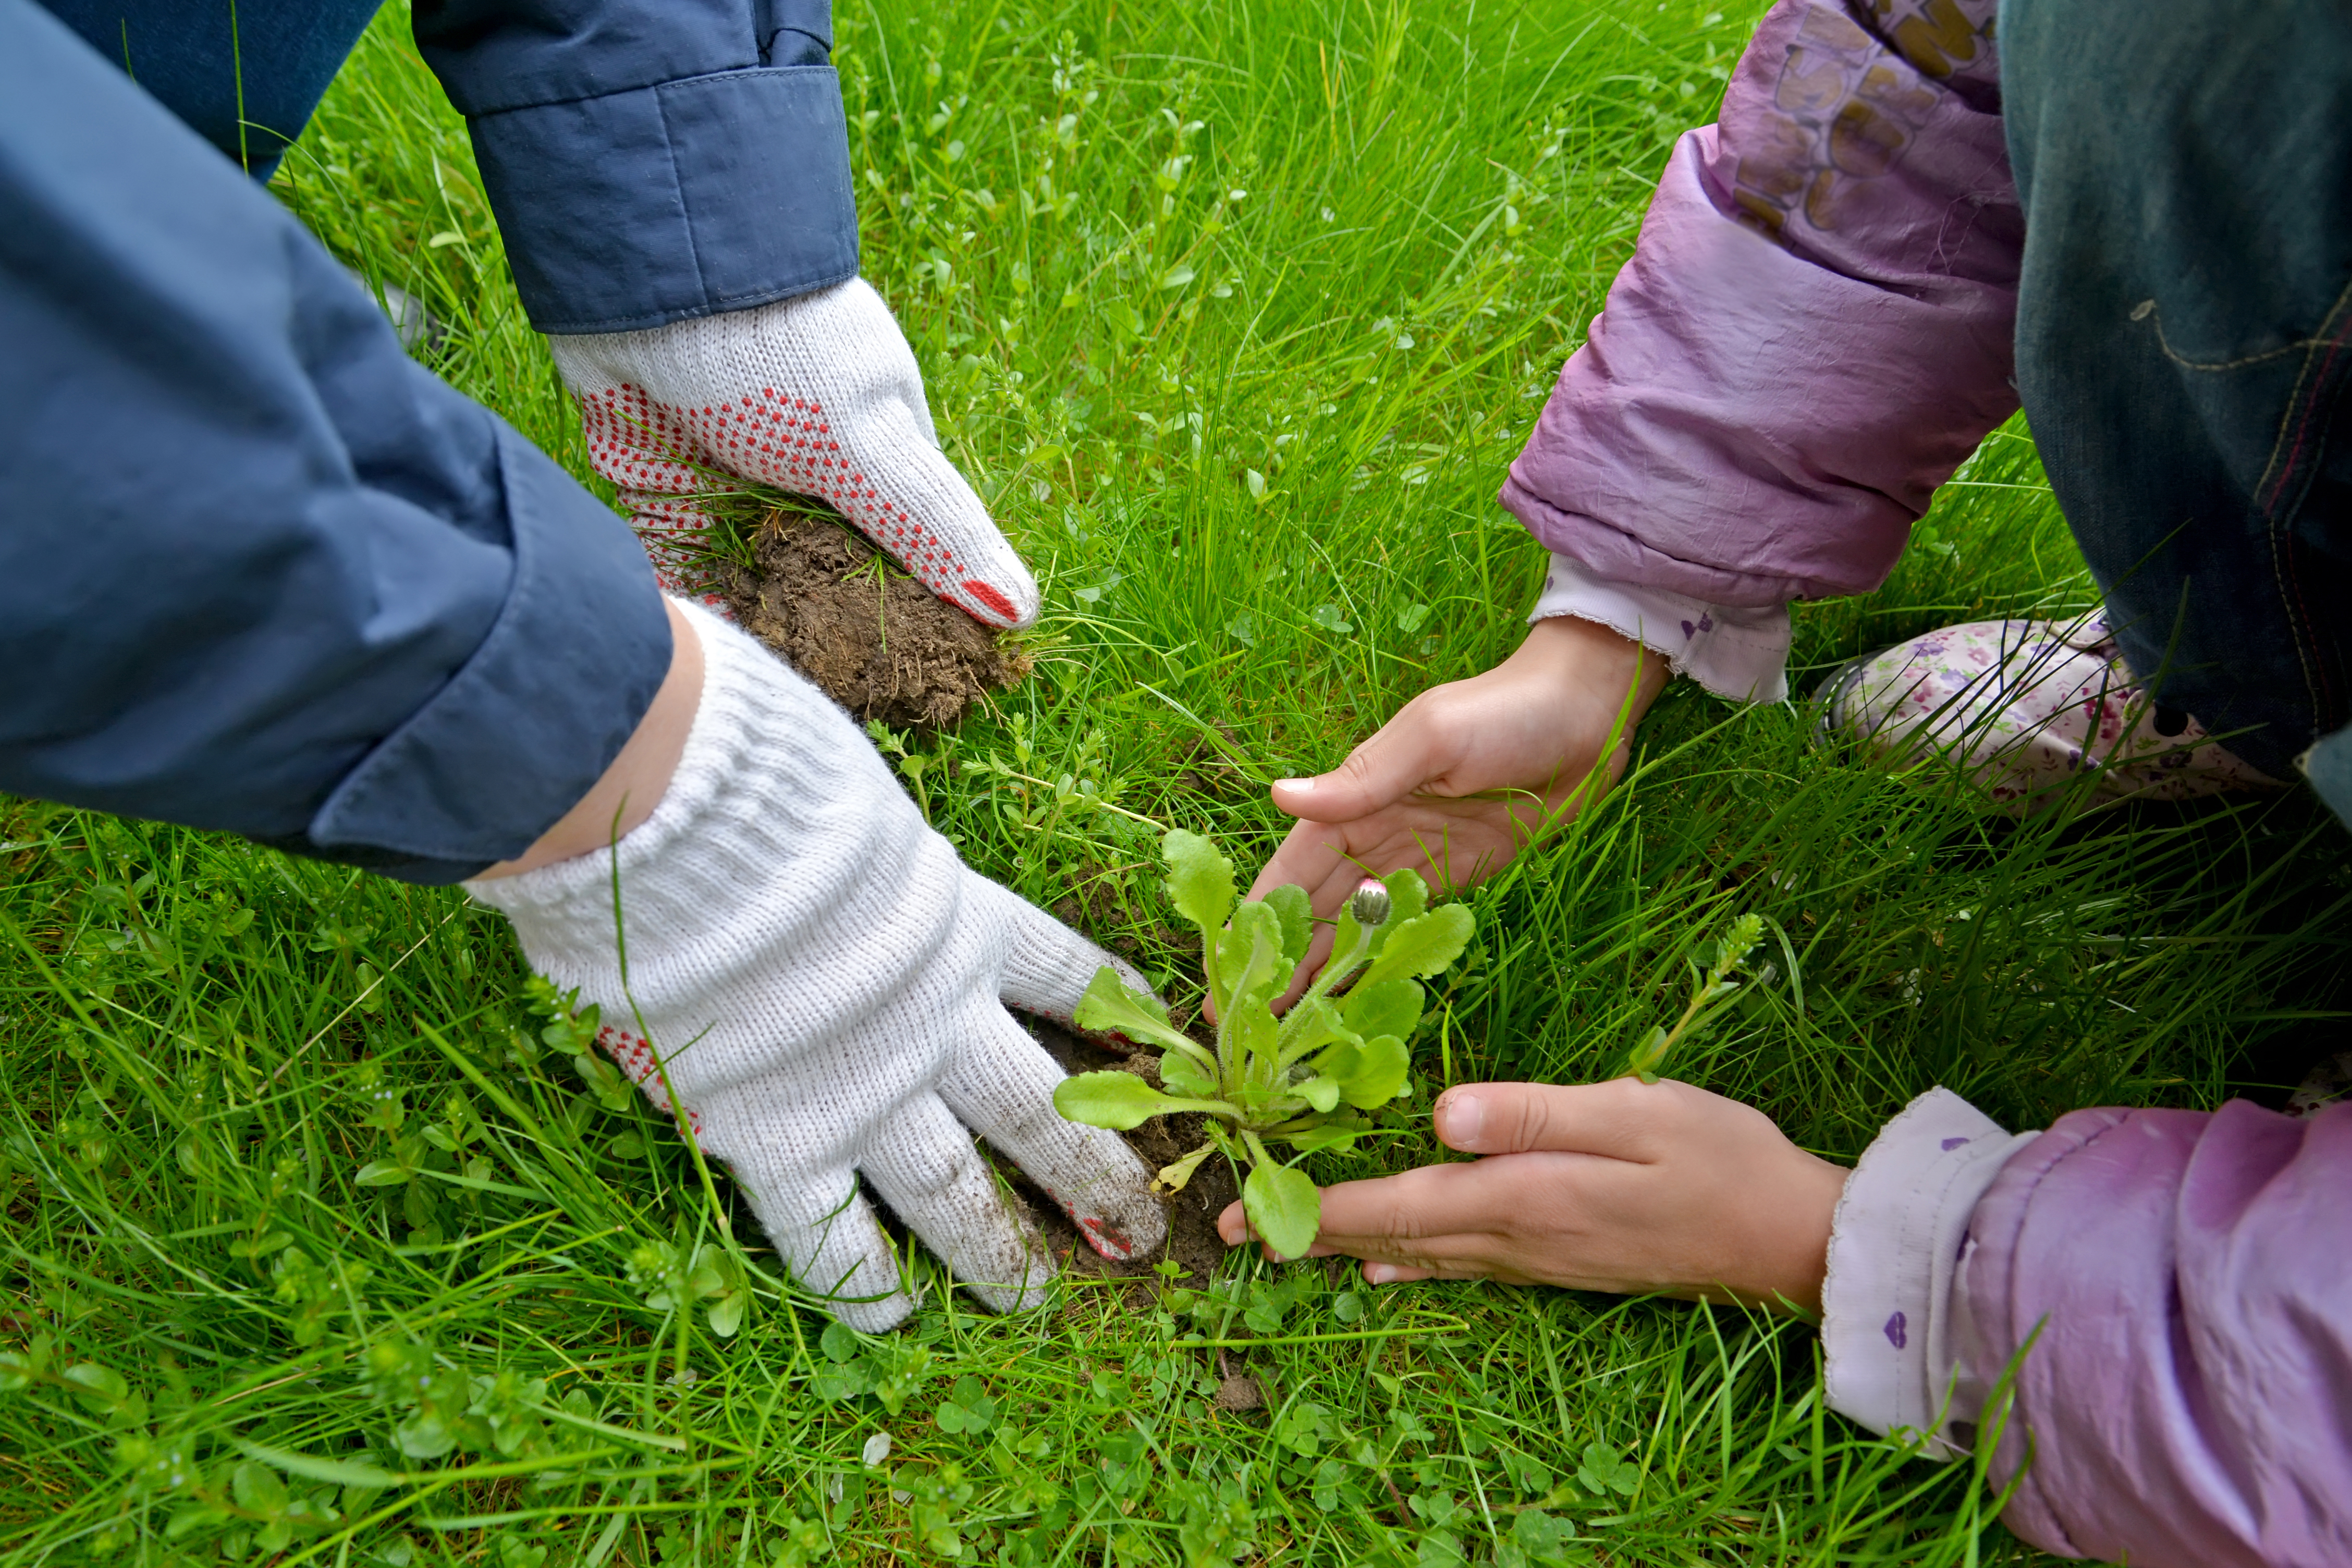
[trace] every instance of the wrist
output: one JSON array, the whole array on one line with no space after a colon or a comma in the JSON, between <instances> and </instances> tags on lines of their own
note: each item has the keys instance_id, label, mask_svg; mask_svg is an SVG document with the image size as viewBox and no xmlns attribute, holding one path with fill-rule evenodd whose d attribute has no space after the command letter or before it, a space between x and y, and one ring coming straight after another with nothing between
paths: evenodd
<instances>
[{"instance_id":1,"label":"wrist","mask_svg":"<svg viewBox=\"0 0 2352 1568\"><path fill-rule=\"evenodd\" d=\"M1621 705L1632 698L1625 730L1635 728L1673 675L1665 658L1603 624L1574 616L1557 616L1535 622L1524 641L1501 668L1537 678L1549 689L1579 693Z\"/></svg>"},{"instance_id":2,"label":"wrist","mask_svg":"<svg viewBox=\"0 0 2352 1568\"><path fill-rule=\"evenodd\" d=\"M1770 1271L1766 1305L1777 1307L1785 1302L1816 1317L1820 1315L1834 1216L1851 1171L1804 1152L1791 1150L1801 1165L1791 1172L1785 1187L1788 1202L1781 1215L1775 1266Z\"/></svg>"},{"instance_id":3,"label":"wrist","mask_svg":"<svg viewBox=\"0 0 2352 1568\"><path fill-rule=\"evenodd\" d=\"M663 797L683 755L699 706L703 683L703 653L698 633L674 602L664 600L674 644L669 668L655 698L626 742L587 794L520 857L493 865L474 879L482 880L512 876L599 849L625 836L651 816Z\"/></svg>"}]
</instances>

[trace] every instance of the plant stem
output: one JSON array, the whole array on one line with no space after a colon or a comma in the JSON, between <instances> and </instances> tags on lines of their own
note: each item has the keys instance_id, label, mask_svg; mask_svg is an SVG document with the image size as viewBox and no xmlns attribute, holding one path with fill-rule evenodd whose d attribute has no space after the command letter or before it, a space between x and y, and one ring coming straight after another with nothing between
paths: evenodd
<instances>
[{"instance_id":1,"label":"plant stem","mask_svg":"<svg viewBox=\"0 0 2352 1568\"><path fill-rule=\"evenodd\" d=\"M1215 1056L1220 1066L1219 1082L1223 1083L1221 1066L1225 1055L1225 1043L1230 1016L1228 999L1224 994L1217 950L1218 931L1202 925L1202 965L1203 984L1208 999L1214 1005L1217 1015Z\"/></svg>"},{"instance_id":2,"label":"plant stem","mask_svg":"<svg viewBox=\"0 0 2352 1568\"><path fill-rule=\"evenodd\" d=\"M1186 1098L1169 1096L1170 1104L1162 1110L1152 1111L1154 1115L1173 1113L1182 1111L1200 1111L1206 1114L1226 1117L1238 1121L1244 1113L1239 1106L1225 1100Z\"/></svg>"},{"instance_id":3,"label":"plant stem","mask_svg":"<svg viewBox=\"0 0 2352 1568\"><path fill-rule=\"evenodd\" d=\"M1658 1071L1685 1034L1697 1023L1703 1011L1726 993L1738 988L1732 977L1750 949L1743 947L1705 973L1685 1009L1654 1048L1638 1048L1633 1052L1633 1070L1646 1082L1654 1082Z\"/></svg>"},{"instance_id":4,"label":"plant stem","mask_svg":"<svg viewBox=\"0 0 2352 1568\"><path fill-rule=\"evenodd\" d=\"M1717 994L1721 980L1719 973L1708 976L1696 991L1692 999L1657 1049L1658 1059L1662 1061L1690 1026L1698 1014Z\"/></svg>"},{"instance_id":5,"label":"plant stem","mask_svg":"<svg viewBox=\"0 0 2352 1568\"><path fill-rule=\"evenodd\" d=\"M1185 1055L1208 1072L1223 1086L1223 1082L1217 1056L1171 1027L1163 1032L1154 1031L1152 1037L1165 1048L1176 1049Z\"/></svg>"},{"instance_id":6,"label":"plant stem","mask_svg":"<svg viewBox=\"0 0 2352 1568\"><path fill-rule=\"evenodd\" d=\"M1098 810L1110 812L1145 826L1164 829L1166 826L1153 818L1118 806L1097 795L1087 797L1087 804ZM1056 787L1049 781L1004 768L1001 772L1003 776L1052 791Z\"/></svg>"},{"instance_id":7,"label":"plant stem","mask_svg":"<svg viewBox=\"0 0 2352 1568\"><path fill-rule=\"evenodd\" d=\"M1355 943L1347 956L1328 961L1305 994L1291 1007L1277 1033L1277 1054L1284 1068L1294 1059L1286 1048L1303 1026L1303 1019L1312 1012L1311 1004L1324 1000L1332 988L1364 964L1377 928L1359 926Z\"/></svg>"}]
</instances>

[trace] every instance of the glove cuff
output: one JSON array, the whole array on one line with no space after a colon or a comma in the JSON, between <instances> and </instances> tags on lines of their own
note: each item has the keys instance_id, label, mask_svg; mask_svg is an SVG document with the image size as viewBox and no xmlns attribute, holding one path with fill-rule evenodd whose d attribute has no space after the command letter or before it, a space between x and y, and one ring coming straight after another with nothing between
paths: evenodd
<instances>
[{"instance_id":1,"label":"glove cuff","mask_svg":"<svg viewBox=\"0 0 2352 1568\"><path fill-rule=\"evenodd\" d=\"M471 896L509 917L534 967L604 1002L619 1001L622 931L641 937L631 984L650 1013L656 994L685 999L719 986L781 942L806 951L847 922L938 929L940 900L952 900L961 866L951 847L927 827L849 716L754 640L698 606L677 600L704 648L700 701L677 767L652 816L612 847L518 875L466 883ZM860 946L882 933L860 932Z\"/></svg>"}]
</instances>

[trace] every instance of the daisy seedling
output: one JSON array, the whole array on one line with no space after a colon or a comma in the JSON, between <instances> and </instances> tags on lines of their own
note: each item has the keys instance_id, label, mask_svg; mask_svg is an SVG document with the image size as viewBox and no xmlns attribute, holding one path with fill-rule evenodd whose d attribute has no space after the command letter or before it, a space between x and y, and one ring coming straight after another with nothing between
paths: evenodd
<instances>
[{"instance_id":1,"label":"daisy seedling","mask_svg":"<svg viewBox=\"0 0 2352 1568\"><path fill-rule=\"evenodd\" d=\"M1429 909L1427 884L1409 869L1361 884L1338 919L1332 957L1303 996L1278 1020L1272 1007L1307 952L1314 922L1306 891L1292 885L1235 906L1233 865L1204 837L1176 828L1163 838L1168 890L1178 910L1202 933L1203 978L1218 1021L1213 1050L1176 1029L1157 999L1128 990L1108 966L1097 973L1074 1015L1081 1027L1115 1032L1160 1047L1161 1092L1127 1071L1096 1071L1067 1078L1055 1092L1056 1109L1073 1121L1125 1131L1155 1116L1196 1111L1205 1116L1209 1140L1160 1172L1162 1188L1179 1191L1213 1151L1249 1166L1242 1198L1253 1230L1278 1254L1295 1258L1306 1252L1319 1226L1319 1194L1306 1173L1274 1158L1269 1144L1286 1144L1299 1153L1348 1147L1372 1127L1366 1114L1404 1093L1409 1063L1406 1042L1421 1017L1425 994L1419 980L1440 973L1464 951L1475 923L1466 906ZM1332 993L1353 978L1344 997Z\"/></svg>"}]
</instances>

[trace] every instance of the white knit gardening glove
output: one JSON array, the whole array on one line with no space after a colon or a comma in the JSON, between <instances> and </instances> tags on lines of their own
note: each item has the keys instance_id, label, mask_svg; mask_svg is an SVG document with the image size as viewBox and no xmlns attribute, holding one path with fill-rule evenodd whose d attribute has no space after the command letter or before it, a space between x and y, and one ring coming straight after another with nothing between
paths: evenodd
<instances>
[{"instance_id":1,"label":"white knit gardening glove","mask_svg":"<svg viewBox=\"0 0 2352 1568\"><path fill-rule=\"evenodd\" d=\"M695 537L708 522L695 497L730 488L712 469L824 500L936 594L992 627L1023 627L1034 622L1041 601L1035 582L964 479L940 450L914 356L885 302L862 279L774 303L629 332L549 337L562 379L581 405L593 467L621 489L667 588L699 595L704 584Z\"/></svg>"},{"instance_id":2,"label":"white knit gardening glove","mask_svg":"<svg viewBox=\"0 0 2352 1568\"><path fill-rule=\"evenodd\" d=\"M1090 978L1107 963L1139 988L1140 976L1032 905L962 866L953 847L927 825L855 723L807 682L741 632L689 607L705 651L704 689L681 761L656 810L614 848L467 888L512 921L531 966L602 1008L601 1045L667 1112L659 1062L703 1151L730 1165L793 1276L856 1330L891 1327L912 1310L890 1245L858 1191L856 1173L989 1305L1003 1310L1036 1303L1055 1265L1005 1203L971 1134L983 1135L1066 1208L1097 1250L1118 1260L1150 1252L1165 1237L1149 1172L1116 1134L1064 1121L1050 1100L1062 1071L1006 1011L1008 1005L1066 1020ZM612 880L616 855L629 993L622 989Z\"/></svg>"}]
</instances>

